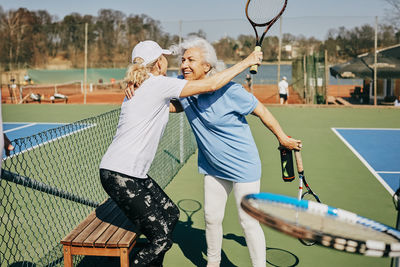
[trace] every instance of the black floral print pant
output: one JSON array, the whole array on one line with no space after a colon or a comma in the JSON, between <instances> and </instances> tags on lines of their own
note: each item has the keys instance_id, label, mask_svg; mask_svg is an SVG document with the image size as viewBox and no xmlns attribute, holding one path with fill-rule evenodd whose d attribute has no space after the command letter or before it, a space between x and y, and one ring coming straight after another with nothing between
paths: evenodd
<instances>
[{"instance_id":1,"label":"black floral print pant","mask_svg":"<svg viewBox=\"0 0 400 267\"><path fill-rule=\"evenodd\" d=\"M134 224L139 227L140 230L150 242L137 253L133 262L134 266L162 266L162 262L166 251L170 249L173 243L172 238L172 232L179 218L179 209L156 182L151 177L144 179L132 177L116 172L104 169L100 169L100 175L102 186L110 197Z\"/></svg>"}]
</instances>

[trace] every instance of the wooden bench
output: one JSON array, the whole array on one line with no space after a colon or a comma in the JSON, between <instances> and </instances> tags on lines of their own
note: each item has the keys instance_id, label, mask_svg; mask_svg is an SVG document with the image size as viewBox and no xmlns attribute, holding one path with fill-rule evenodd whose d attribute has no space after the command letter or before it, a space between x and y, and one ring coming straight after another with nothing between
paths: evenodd
<instances>
[{"instance_id":1,"label":"wooden bench","mask_svg":"<svg viewBox=\"0 0 400 267\"><path fill-rule=\"evenodd\" d=\"M64 260L64 267L73 267L73 255L108 256L120 257L121 267L129 267L129 255L135 244L138 236L133 225L111 199L108 199L92 212L74 229L60 242L63 246Z\"/></svg>"}]
</instances>

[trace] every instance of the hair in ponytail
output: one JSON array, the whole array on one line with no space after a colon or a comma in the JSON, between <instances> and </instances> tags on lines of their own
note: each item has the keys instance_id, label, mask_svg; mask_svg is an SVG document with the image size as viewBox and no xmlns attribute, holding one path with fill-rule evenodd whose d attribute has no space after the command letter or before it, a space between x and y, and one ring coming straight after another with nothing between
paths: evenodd
<instances>
[{"instance_id":1,"label":"hair in ponytail","mask_svg":"<svg viewBox=\"0 0 400 267\"><path fill-rule=\"evenodd\" d=\"M146 66L143 65L144 60L142 58L136 57L138 58L133 59L133 63L129 65L124 79L124 83L128 86L133 86L135 90L136 89L147 79L148 79L150 70L154 67L158 59L150 63Z\"/></svg>"}]
</instances>

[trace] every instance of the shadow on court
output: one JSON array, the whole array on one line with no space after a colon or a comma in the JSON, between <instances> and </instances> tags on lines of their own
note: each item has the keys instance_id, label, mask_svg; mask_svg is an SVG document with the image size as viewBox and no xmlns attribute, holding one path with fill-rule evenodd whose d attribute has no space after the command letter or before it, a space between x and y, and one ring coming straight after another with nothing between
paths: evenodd
<instances>
[{"instance_id":1,"label":"shadow on court","mask_svg":"<svg viewBox=\"0 0 400 267\"><path fill-rule=\"evenodd\" d=\"M187 219L185 222L181 221L178 222L173 233L173 239L175 243L179 246L184 256L192 262L194 266L206 266L207 262L205 258L207 254L207 248L206 243L205 230L192 227L193 225L192 217L196 212L200 210L202 206L200 202L196 200L190 199L181 199L177 204L180 209L186 214ZM222 250L221 257L221 267L232 267L236 266L227 258L226 254Z\"/></svg>"},{"instance_id":2,"label":"shadow on court","mask_svg":"<svg viewBox=\"0 0 400 267\"><path fill-rule=\"evenodd\" d=\"M299 259L296 255L289 251L283 249L277 248L268 248L268 246L266 250L267 256L267 266L288 267L293 267L298 265L299 263Z\"/></svg>"},{"instance_id":3,"label":"shadow on court","mask_svg":"<svg viewBox=\"0 0 400 267\"><path fill-rule=\"evenodd\" d=\"M185 222L181 221L178 222L174 231L173 236L174 241L180 248L185 257L191 261L194 266L206 266L207 262L205 258L207 254L207 247L206 243L205 230L192 227L193 223L192 217L196 212L200 210L202 206L201 203L196 200L190 199L181 199L177 204L180 209L185 213L187 218ZM267 248L267 263L269 266L292 267L299 265L299 260L296 255L286 250L278 248ZM246 241L244 237L230 233L223 236L226 239L233 240L242 246L247 247ZM236 266L227 257L223 250L221 253L221 267L231 267Z\"/></svg>"}]
</instances>

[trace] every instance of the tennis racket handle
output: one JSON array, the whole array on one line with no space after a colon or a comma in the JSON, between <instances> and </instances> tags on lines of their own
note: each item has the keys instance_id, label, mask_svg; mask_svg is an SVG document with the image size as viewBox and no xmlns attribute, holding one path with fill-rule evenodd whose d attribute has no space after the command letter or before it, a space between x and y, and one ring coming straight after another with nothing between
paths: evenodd
<instances>
[{"instance_id":1,"label":"tennis racket handle","mask_svg":"<svg viewBox=\"0 0 400 267\"><path fill-rule=\"evenodd\" d=\"M302 159L301 152L299 151L294 151L296 162L298 172L300 173L304 171Z\"/></svg>"},{"instance_id":2,"label":"tennis racket handle","mask_svg":"<svg viewBox=\"0 0 400 267\"><path fill-rule=\"evenodd\" d=\"M250 67L250 73L253 74L257 74L258 70L258 65L254 65ZM255 51L261 51L261 46L256 46L254 50Z\"/></svg>"}]
</instances>

